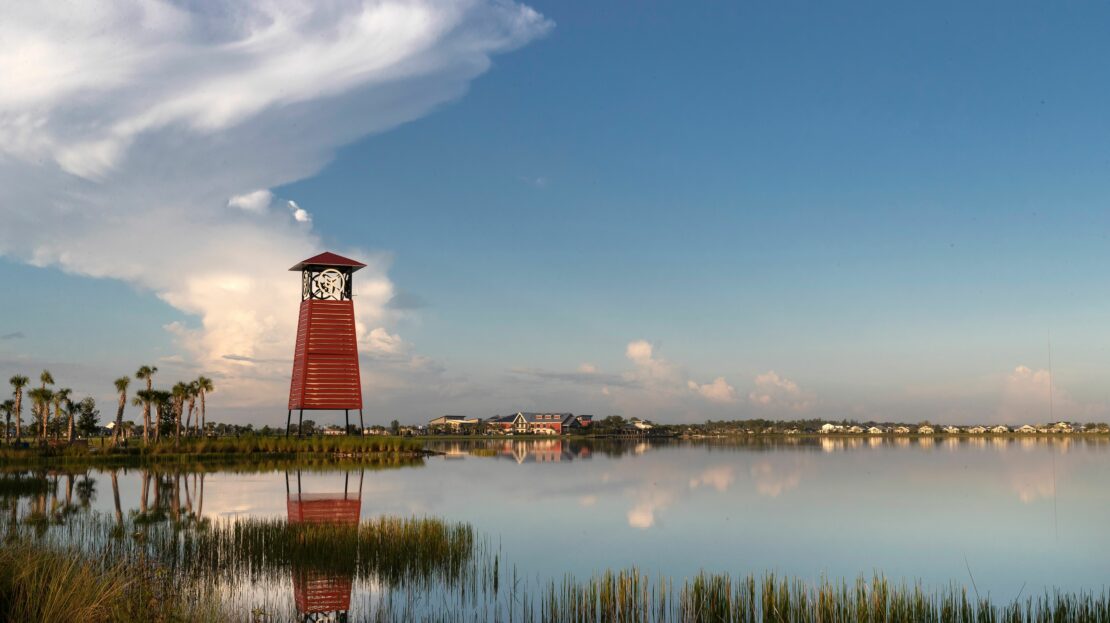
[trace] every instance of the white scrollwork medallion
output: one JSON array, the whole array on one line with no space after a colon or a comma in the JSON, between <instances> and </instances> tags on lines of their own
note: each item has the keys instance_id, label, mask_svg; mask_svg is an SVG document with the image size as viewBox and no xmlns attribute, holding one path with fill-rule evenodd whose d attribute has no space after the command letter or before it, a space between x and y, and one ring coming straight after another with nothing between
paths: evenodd
<instances>
[{"instance_id":1,"label":"white scrollwork medallion","mask_svg":"<svg viewBox=\"0 0 1110 623\"><path fill-rule=\"evenodd\" d=\"M328 300L344 300L346 292L346 276L337 270L333 269L326 269L315 276L312 280L312 297L317 299Z\"/></svg>"}]
</instances>

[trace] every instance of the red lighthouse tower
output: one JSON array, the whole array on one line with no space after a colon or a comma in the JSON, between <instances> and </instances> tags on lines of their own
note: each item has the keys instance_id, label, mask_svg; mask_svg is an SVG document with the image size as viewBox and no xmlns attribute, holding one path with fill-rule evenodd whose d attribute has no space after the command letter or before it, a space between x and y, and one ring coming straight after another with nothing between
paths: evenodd
<instances>
[{"instance_id":1,"label":"red lighthouse tower","mask_svg":"<svg viewBox=\"0 0 1110 623\"><path fill-rule=\"evenodd\" d=\"M292 266L291 271L300 271L302 275L301 302L288 407L286 436L289 432L292 410L299 410L298 436L301 432L304 410L344 410L348 430L350 410L359 410L360 433L362 429L362 396L352 296L352 277L364 264L326 251Z\"/></svg>"}]
</instances>

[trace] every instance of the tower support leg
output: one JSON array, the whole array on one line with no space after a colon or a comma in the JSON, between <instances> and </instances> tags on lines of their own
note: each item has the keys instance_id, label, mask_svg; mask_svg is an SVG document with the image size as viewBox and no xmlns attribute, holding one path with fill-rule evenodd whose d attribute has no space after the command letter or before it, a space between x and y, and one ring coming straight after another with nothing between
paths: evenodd
<instances>
[{"instance_id":1,"label":"tower support leg","mask_svg":"<svg viewBox=\"0 0 1110 623\"><path fill-rule=\"evenodd\" d=\"M359 410L359 417L360 427L359 434L363 436L365 429L363 418L363 412L361 408Z\"/></svg>"},{"instance_id":2,"label":"tower support leg","mask_svg":"<svg viewBox=\"0 0 1110 623\"><path fill-rule=\"evenodd\" d=\"M347 435L349 434L350 422L349 413L349 409L345 409L345 423L344 434Z\"/></svg>"},{"instance_id":3,"label":"tower support leg","mask_svg":"<svg viewBox=\"0 0 1110 623\"><path fill-rule=\"evenodd\" d=\"M303 436L303 409L300 409L299 414L298 433L298 437Z\"/></svg>"},{"instance_id":4,"label":"tower support leg","mask_svg":"<svg viewBox=\"0 0 1110 623\"><path fill-rule=\"evenodd\" d=\"M285 431L285 436L288 437L290 432L291 420L291 409L289 409L287 415L287 423Z\"/></svg>"}]
</instances>

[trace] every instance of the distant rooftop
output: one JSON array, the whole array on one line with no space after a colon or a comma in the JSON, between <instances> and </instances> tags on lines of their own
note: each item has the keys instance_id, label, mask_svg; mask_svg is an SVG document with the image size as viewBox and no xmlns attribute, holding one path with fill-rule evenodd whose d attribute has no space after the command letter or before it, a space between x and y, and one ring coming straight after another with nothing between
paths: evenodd
<instances>
[{"instance_id":1,"label":"distant rooftop","mask_svg":"<svg viewBox=\"0 0 1110 623\"><path fill-rule=\"evenodd\" d=\"M352 272L356 271L366 266L365 264L330 252L324 252L304 260L289 269L291 271L301 271L308 267L320 266L321 267L345 267L352 268Z\"/></svg>"}]
</instances>

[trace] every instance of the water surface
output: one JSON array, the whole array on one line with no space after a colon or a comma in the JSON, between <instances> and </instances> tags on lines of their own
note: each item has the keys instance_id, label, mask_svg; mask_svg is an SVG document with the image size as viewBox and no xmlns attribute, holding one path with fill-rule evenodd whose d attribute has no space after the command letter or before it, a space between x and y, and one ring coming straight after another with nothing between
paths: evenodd
<instances>
[{"instance_id":1,"label":"water surface","mask_svg":"<svg viewBox=\"0 0 1110 623\"><path fill-rule=\"evenodd\" d=\"M163 515L194 517L195 521L240 517L311 520L312 512L331 512L359 518L428 516L470 524L489 544L504 569L537 586L570 573L584 578L604 570L635 566L651 576L664 575L681 580L702 570L738 574L773 572L814 580L884 573L889 578L939 587L955 582L1001 600L1049 589L1102 590L1110 577L1110 444L1103 438L1048 439L782 439L757 442L591 442L569 440L430 442L429 448L442 452L417 466L383 470L317 468L270 470L91 469L77 474L37 474L52 483L50 493L16 494L18 514L70 507L109 518L135 517L164 507ZM269 578L245 583L242 600L290 609L297 583ZM339 582L356 603L381 589L375 582Z\"/></svg>"}]
</instances>

